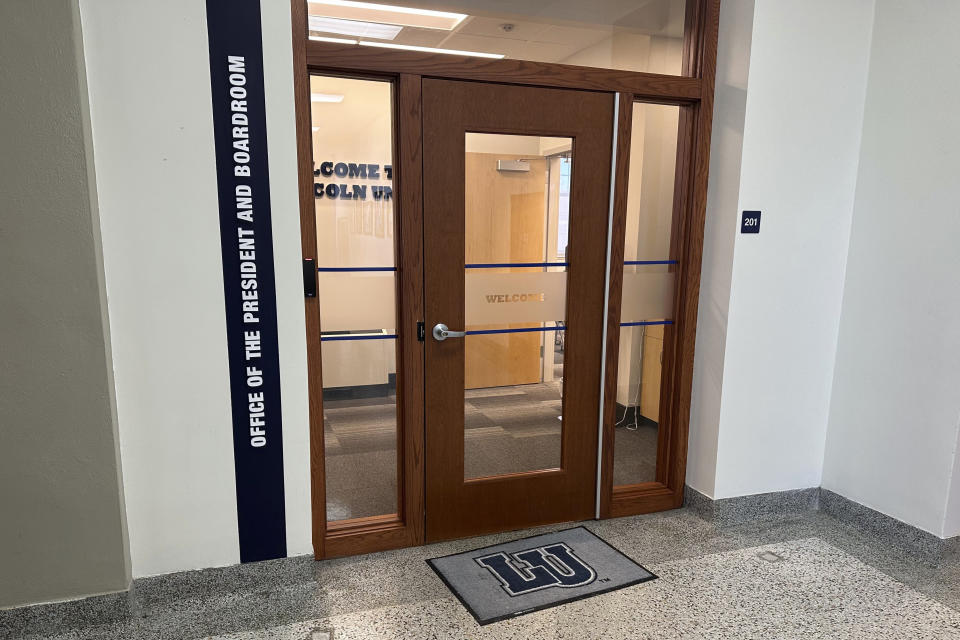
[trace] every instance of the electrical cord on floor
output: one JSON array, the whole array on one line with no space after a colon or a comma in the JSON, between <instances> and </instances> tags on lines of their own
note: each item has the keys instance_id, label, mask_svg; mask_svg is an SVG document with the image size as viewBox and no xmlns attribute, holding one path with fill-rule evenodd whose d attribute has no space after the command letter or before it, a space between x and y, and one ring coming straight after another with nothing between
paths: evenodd
<instances>
[{"instance_id":1,"label":"electrical cord on floor","mask_svg":"<svg viewBox=\"0 0 960 640\"><path fill-rule=\"evenodd\" d=\"M636 431L639 427L639 404L642 382L642 366L646 326L641 324L641 333L640 340L641 346L639 362L640 372L638 379L636 392L633 403L634 411L632 422L625 425L628 430ZM629 413L630 406L627 406L623 417L614 424L615 428L621 425Z\"/></svg>"}]
</instances>

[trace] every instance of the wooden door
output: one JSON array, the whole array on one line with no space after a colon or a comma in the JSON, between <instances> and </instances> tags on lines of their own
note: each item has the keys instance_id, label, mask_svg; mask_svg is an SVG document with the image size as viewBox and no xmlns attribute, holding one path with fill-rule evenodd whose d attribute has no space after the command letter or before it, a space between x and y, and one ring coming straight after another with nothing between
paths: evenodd
<instances>
[{"instance_id":1,"label":"wooden door","mask_svg":"<svg viewBox=\"0 0 960 640\"><path fill-rule=\"evenodd\" d=\"M422 83L426 458L426 539L431 541L593 517L595 506L607 223L609 209L614 95L609 93L426 79ZM557 153L567 154L569 175L544 175L539 185L529 176L544 172L544 159ZM537 372L528 359L541 359L548 350L562 361L558 378ZM544 254L545 239L564 234L565 253L559 262ZM558 223L547 191L567 188L566 208ZM478 184L495 192L512 189L509 197L490 198L478 208ZM440 323L468 335L437 340L431 330ZM484 234L498 240L495 247L476 248Z\"/></svg>"}]
</instances>

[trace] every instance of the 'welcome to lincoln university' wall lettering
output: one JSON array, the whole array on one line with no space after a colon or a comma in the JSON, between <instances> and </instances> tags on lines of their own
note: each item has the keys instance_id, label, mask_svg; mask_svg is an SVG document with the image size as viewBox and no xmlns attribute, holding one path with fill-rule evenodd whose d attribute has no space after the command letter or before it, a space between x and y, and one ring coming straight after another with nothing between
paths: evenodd
<instances>
[{"instance_id":1,"label":"'welcome to lincoln university' wall lettering","mask_svg":"<svg viewBox=\"0 0 960 640\"><path fill-rule=\"evenodd\" d=\"M314 168L314 176L345 178L353 180L392 180L392 165L383 165L383 173L380 165L367 163L351 163L325 161L320 163L319 168ZM314 182L314 189L315 197L346 200L366 200L368 195L368 187L373 199L387 201L392 199L392 187L383 185L328 183Z\"/></svg>"}]
</instances>

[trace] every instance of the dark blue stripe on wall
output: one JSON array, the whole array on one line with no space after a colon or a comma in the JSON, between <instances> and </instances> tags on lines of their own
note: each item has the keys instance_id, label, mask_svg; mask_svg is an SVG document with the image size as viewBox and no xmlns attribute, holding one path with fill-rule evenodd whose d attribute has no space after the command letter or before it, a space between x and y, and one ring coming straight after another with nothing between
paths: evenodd
<instances>
[{"instance_id":1,"label":"dark blue stripe on wall","mask_svg":"<svg viewBox=\"0 0 960 640\"><path fill-rule=\"evenodd\" d=\"M535 267L564 267L569 266L569 262L533 262L531 263L478 263L466 264L465 268L471 269L488 268L512 268Z\"/></svg>"},{"instance_id":2,"label":"dark blue stripe on wall","mask_svg":"<svg viewBox=\"0 0 960 640\"><path fill-rule=\"evenodd\" d=\"M566 326L557 326L555 327L542 327L520 328L501 329L479 330L470 330L466 331L466 335L479 335L500 334L530 332L565 331ZM621 327L656 325L673 325L673 320L659 320L657 321L644 321L620 323Z\"/></svg>"},{"instance_id":3,"label":"dark blue stripe on wall","mask_svg":"<svg viewBox=\"0 0 960 640\"><path fill-rule=\"evenodd\" d=\"M558 331L565 331L565 326L557 326L555 327L538 327L522 328L502 329L480 330L470 330L466 331L466 335L478 335L501 334L512 333L535 332Z\"/></svg>"},{"instance_id":4,"label":"dark blue stripe on wall","mask_svg":"<svg viewBox=\"0 0 960 640\"><path fill-rule=\"evenodd\" d=\"M376 334L374 335L337 335L321 336L321 341L341 341L362 340L393 339L397 338L397 334Z\"/></svg>"},{"instance_id":5,"label":"dark blue stripe on wall","mask_svg":"<svg viewBox=\"0 0 960 640\"><path fill-rule=\"evenodd\" d=\"M644 321L632 322L620 323L620 327L640 326L659 325L672 325L674 321L670 320L664 320L660 321Z\"/></svg>"},{"instance_id":6,"label":"dark blue stripe on wall","mask_svg":"<svg viewBox=\"0 0 960 640\"><path fill-rule=\"evenodd\" d=\"M637 260L635 261L625 261L623 265L671 265L678 264L678 261L674 260Z\"/></svg>"},{"instance_id":7,"label":"dark blue stripe on wall","mask_svg":"<svg viewBox=\"0 0 960 640\"><path fill-rule=\"evenodd\" d=\"M380 271L387 272L396 272L396 267L318 267L318 272L376 272Z\"/></svg>"},{"instance_id":8,"label":"dark blue stripe on wall","mask_svg":"<svg viewBox=\"0 0 960 640\"><path fill-rule=\"evenodd\" d=\"M259 0L206 0L214 130L232 413L240 558L242 563L287 556L276 304L264 96L260 7Z\"/></svg>"}]
</instances>

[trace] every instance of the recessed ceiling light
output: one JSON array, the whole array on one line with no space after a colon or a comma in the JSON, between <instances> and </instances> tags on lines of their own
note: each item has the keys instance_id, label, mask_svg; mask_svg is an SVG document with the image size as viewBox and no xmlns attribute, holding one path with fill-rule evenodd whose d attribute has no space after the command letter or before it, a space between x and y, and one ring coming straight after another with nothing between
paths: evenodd
<instances>
[{"instance_id":1,"label":"recessed ceiling light","mask_svg":"<svg viewBox=\"0 0 960 640\"><path fill-rule=\"evenodd\" d=\"M364 46L387 48L446 54L479 57L497 59L502 59L506 55L500 54L460 50L428 47L369 41L361 41L357 44Z\"/></svg>"},{"instance_id":2,"label":"recessed ceiling light","mask_svg":"<svg viewBox=\"0 0 960 640\"><path fill-rule=\"evenodd\" d=\"M318 41L342 44L354 45L358 44L358 41L354 39L328 37L316 36L310 35L309 39L314 41Z\"/></svg>"},{"instance_id":3,"label":"recessed ceiling light","mask_svg":"<svg viewBox=\"0 0 960 640\"><path fill-rule=\"evenodd\" d=\"M313 132L315 132L319 130L321 128L317 126L313 126L312 129Z\"/></svg>"},{"instance_id":4,"label":"recessed ceiling light","mask_svg":"<svg viewBox=\"0 0 960 640\"><path fill-rule=\"evenodd\" d=\"M339 34L353 36L392 40L400 33L403 27L394 25L316 16L309 16L309 27L310 31Z\"/></svg>"},{"instance_id":5,"label":"recessed ceiling light","mask_svg":"<svg viewBox=\"0 0 960 640\"><path fill-rule=\"evenodd\" d=\"M339 103L343 101L345 95L339 94L311 93L311 101L321 103Z\"/></svg>"},{"instance_id":6,"label":"recessed ceiling light","mask_svg":"<svg viewBox=\"0 0 960 640\"><path fill-rule=\"evenodd\" d=\"M452 30L468 16L465 14L388 5L350 0L310 0L310 5L318 5L317 12L325 16L354 20L375 22L405 26L434 29Z\"/></svg>"}]
</instances>

